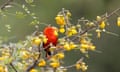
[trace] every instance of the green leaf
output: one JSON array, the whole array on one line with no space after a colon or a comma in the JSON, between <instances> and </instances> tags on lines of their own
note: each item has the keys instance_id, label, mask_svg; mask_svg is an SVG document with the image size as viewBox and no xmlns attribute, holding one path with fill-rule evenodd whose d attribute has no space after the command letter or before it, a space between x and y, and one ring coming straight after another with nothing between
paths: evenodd
<instances>
[{"instance_id":1,"label":"green leaf","mask_svg":"<svg viewBox=\"0 0 120 72\"><path fill-rule=\"evenodd\" d=\"M34 2L34 0L25 0L26 2L26 3L30 4Z\"/></svg>"}]
</instances>

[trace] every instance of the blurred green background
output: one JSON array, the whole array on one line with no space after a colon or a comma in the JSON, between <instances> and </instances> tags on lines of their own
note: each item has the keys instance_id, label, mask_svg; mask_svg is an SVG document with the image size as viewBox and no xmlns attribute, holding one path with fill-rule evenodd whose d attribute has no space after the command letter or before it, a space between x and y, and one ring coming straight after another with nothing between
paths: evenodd
<instances>
[{"instance_id":1,"label":"blurred green background","mask_svg":"<svg viewBox=\"0 0 120 72\"><path fill-rule=\"evenodd\" d=\"M84 17L91 20L95 19L97 15L101 15L107 12L109 13L118 8L120 8L120 0L34 0L33 5L37 5L35 7L31 7L28 3L27 5L24 0L13 0L17 3L23 5L21 4L25 4L31 12L37 13L36 14L36 15L41 23L45 23L55 25L55 21L54 19L57 13L63 8L69 9L72 14L72 22L75 23L76 23L78 18ZM120 72L120 37L118 37L111 35L103 33L101 38L99 39L97 39L94 35L93 40L93 41L97 47L97 50L102 51L102 53L90 52L90 58L86 60L89 66L88 71L86 72ZM8 16L4 16L4 17L0 15L0 36L9 38L9 41L13 41L14 42L20 40L24 40L25 38L25 36L29 35L35 30L34 26L30 25L30 23L32 19L29 15L24 18L18 18L14 15L16 12L17 11L25 11L20 7L18 7L13 5L13 7L7 9L8 11L8 13L3 13L7 15ZM109 20L110 24L108 28L107 26L107 30L111 31L120 35L120 28L116 26L116 16L112 16ZM66 65L69 65L73 63L81 57L82 56L77 53L71 52L71 55L67 54L65 61ZM10 25L11 27L11 32L8 32L7 29L6 25ZM73 68L72 68L67 72L78 72ZM0 5L1 5L7 0L0 0ZM41 30L43 29L44 25L40 25ZM119 13L120 15L120 12Z\"/></svg>"}]
</instances>

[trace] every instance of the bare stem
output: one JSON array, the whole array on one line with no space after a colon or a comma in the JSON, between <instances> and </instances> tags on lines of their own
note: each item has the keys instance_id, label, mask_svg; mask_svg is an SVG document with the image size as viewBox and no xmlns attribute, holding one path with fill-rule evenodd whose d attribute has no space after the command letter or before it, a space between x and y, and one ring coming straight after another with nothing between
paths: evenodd
<instances>
[{"instance_id":1,"label":"bare stem","mask_svg":"<svg viewBox=\"0 0 120 72\"><path fill-rule=\"evenodd\" d=\"M8 5L10 5L10 3L14 0L7 0L5 3L0 6L1 11L2 10Z\"/></svg>"},{"instance_id":2,"label":"bare stem","mask_svg":"<svg viewBox=\"0 0 120 72\"><path fill-rule=\"evenodd\" d=\"M115 14L119 11L120 11L120 8L117 9L110 13L107 17L108 18Z\"/></svg>"},{"instance_id":3,"label":"bare stem","mask_svg":"<svg viewBox=\"0 0 120 72\"><path fill-rule=\"evenodd\" d=\"M19 72L17 70L11 62L10 65L15 72Z\"/></svg>"},{"instance_id":4,"label":"bare stem","mask_svg":"<svg viewBox=\"0 0 120 72\"><path fill-rule=\"evenodd\" d=\"M69 25L69 21L65 13L65 9L63 7L62 9L62 13L65 19L65 20L66 25Z\"/></svg>"},{"instance_id":5,"label":"bare stem","mask_svg":"<svg viewBox=\"0 0 120 72\"><path fill-rule=\"evenodd\" d=\"M74 64L69 66L63 67L66 69L70 68L75 66L77 64ZM76 63L81 63L83 61L84 57L83 57L79 59Z\"/></svg>"}]
</instances>

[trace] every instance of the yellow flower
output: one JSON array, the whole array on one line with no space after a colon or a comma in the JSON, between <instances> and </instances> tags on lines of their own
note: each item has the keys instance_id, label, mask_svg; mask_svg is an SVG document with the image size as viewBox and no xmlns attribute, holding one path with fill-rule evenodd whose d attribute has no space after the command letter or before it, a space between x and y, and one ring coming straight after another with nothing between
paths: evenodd
<instances>
[{"instance_id":1,"label":"yellow flower","mask_svg":"<svg viewBox=\"0 0 120 72\"><path fill-rule=\"evenodd\" d=\"M88 66L87 67L83 61L81 64L81 67L82 71L86 71Z\"/></svg>"},{"instance_id":2,"label":"yellow flower","mask_svg":"<svg viewBox=\"0 0 120 72\"><path fill-rule=\"evenodd\" d=\"M56 54L57 58L62 59L64 58L64 53L60 52Z\"/></svg>"},{"instance_id":3,"label":"yellow flower","mask_svg":"<svg viewBox=\"0 0 120 72\"><path fill-rule=\"evenodd\" d=\"M60 63L57 61L55 62L50 63L50 66L54 68L56 68L60 66Z\"/></svg>"},{"instance_id":4,"label":"yellow flower","mask_svg":"<svg viewBox=\"0 0 120 72\"><path fill-rule=\"evenodd\" d=\"M4 67L0 65L0 72L4 72Z\"/></svg>"},{"instance_id":5,"label":"yellow flower","mask_svg":"<svg viewBox=\"0 0 120 72\"><path fill-rule=\"evenodd\" d=\"M50 59L50 61L55 62L57 62L57 60L56 56L52 56Z\"/></svg>"},{"instance_id":6,"label":"yellow flower","mask_svg":"<svg viewBox=\"0 0 120 72\"><path fill-rule=\"evenodd\" d=\"M60 33L64 33L65 31L64 27L61 27L59 30Z\"/></svg>"},{"instance_id":7,"label":"yellow flower","mask_svg":"<svg viewBox=\"0 0 120 72\"><path fill-rule=\"evenodd\" d=\"M90 27L92 26L94 26L96 25L92 22L89 22L85 24Z\"/></svg>"},{"instance_id":8,"label":"yellow flower","mask_svg":"<svg viewBox=\"0 0 120 72\"><path fill-rule=\"evenodd\" d=\"M28 59L30 57L30 53L29 52L25 50L21 50L20 54L21 54L22 59Z\"/></svg>"},{"instance_id":9,"label":"yellow flower","mask_svg":"<svg viewBox=\"0 0 120 72\"><path fill-rule=\"evenodd\" d=\"M80 41L81 44L85 44L88 43L86 39L85 38L81 38Z\"/></svg>"},{"instance_id":10,"label":"yellow flower","mask_svg":"<svg viewBox=\"0 0 120 72\"><path fill-rule=\"evenodd\" d=\"M75 69L81 69L82 71L86 71L88 66L86 66L85 62L80 62L82 63L76 63L75 67L77 68Z\"/></svg>"},{"instance_id":11,"label":"yellow flower","mask_svg":"<svg viewBox=\"0 0 120 72\"><path fill-rule=\"evenodd\" d=\"M4 60L6 58L2 56L1 58L0 56L0 61Z\"/></svg>"},{"instance_id":12,"label":"yellow flower","mask_svg":"<svg viewBox=\"0 0 120 72\"><path fill-rule=\"evenodd\" d=\"M99 25L100 28L103 29L106 27L105 21L102 21Z\"/></svg>"},{"instance_id":13,"label":"yellow flower","mask_svg":"<svg viewBox=\"0 0 120 72\"><path fill-rule=\"evenodd\" d=\"M82 66L81 70L82 68L82 71L86 71L87 70L87 66Z\"/></svg>"},{"instance_id":14,"label":"yellow flower","mask_svg":"<svg viewBox=\"0 0 120 72\"><path fill-rule=\"evenodd\" d=\"M44 66L46 65L46 63L44 59L43 59L42 58L38 64L38 66L41 66L39 67Z\"/></svg>"},{"instance_id":15,"label":"yellow flower","mask_svg":"<svg viewBox=\"0 0 120 72\"><path fill-rule=\"evenodd\" d=\"M65 25L66 24L65 19L63 15L57 15L57 17L55 19L57 24L61 25Z\"/></svg>"},{"instance_id":16,"label":"yellow flower","mask_svg":"<svg viewBox=\"0 0 120 72\"><path fill-rule=\"evenodd\" d=\"M80 47L84 49L88 49L89 47L89 45L87 44L81 44L81 46Z\"/></svg>"},{"instance_id":17,"label":"yellow flower","mask_svg":"<svg viewBox=\"0 0 120 72\"><path fill-rule=\"evenodd\" d=\"M76 25L77 28L81 28L81 25L79 24Z\"/></svg>"},{"instance_id":18,"label":"yellow flower","mask_svg":"<svg viewBox=\"0 0 120 72\"><path fill-rule=\"evenodd\" d=\"M77 70L81 69L81 67L80 63L77 63L75 66Z\"/></svg>"},{"instance_id":19,"label":"yellow flower","mask_svg":"<svg viewBox=\"0 0 120 72\"><path fill-rule=\"evenodd\" d=\"M40 44L42 40L40 38L37 37L33 38L32 43L32 44L36 45L40 45Z\"/></svg>"},{"instance_id":20,"label":"yellow flower","mask_svg":"<svg viewBox=\"0 0 120 72\"><path fill-rule=\"evenodd\" d=\"M92 45L90 45L89 50L90 50L94 51L96 48L96 46Z\"/></svg>"},{"instance_id":21,"label":"yellow flower","mask_svg":"<svg viewBox=\"0 0 120 72\"><path fill-rule=\"evenodd\" d=\"M39 71L35 69L31 69L30 72L37 72Z\"/></svg>"},{"instance_id":22,"label":"yellow flower","mask_svg":"<svg viewBox=\"0 0 120 72\"><path fill-rule=\"evenodd\" d=\"M70 31L67 31L67 34L69 37L72 36L72 31L68 30Z\"/></svg>"},{"instance_id":23,"label":"yellow flower","mask_svg":"<svg viewBox=\"0 0 120 72\"><path fill-rule=\"evenodd\" d=\"M0 65L0 72L8 72L7 67L6 67L2 65Z\"/></svg>"},{"instance_id":24,"label":"yellow flower","mask_svg":"<svg viewBox=\"0 0 120 72\"><path fill-rule=\"evenodd\" d=\"M48 40L45 35L44 37L43 35L43 42L46 43L47 43L47 39Z\"/></svg>"},{"instance_id":25,"label":"yellow flower","mask_svg":"<svg viewBox=\"0 0 120 72\"><path fill-rule=\"evenodd\" d=\"M120 28L120 17L118 17L117 20L117 26L119 26Z\"/></svg>"},{"instance_id":26,"label":"yellow flower","mask_svg":"<svg viewBox=\"0 0 120 72\"><path fill-rule=\"evenodd\" d=\"M67 28L67 35L70 36L77 34L77 31L75 26L70 27L72 28Z\"/></svg>"},{"instance_id":27,"label":"yellow flower","mask_svg":"<svg viewBox=\"0 0 120 72\"><path fill-rule=\"evenodd\" d=\"M101 30L99 29L96 30L97 34L97 37L100 38L101 36Z\"/></svg>"},{"instance_id":28,"label":"yellow flower","mask_svg":"<svg viewBox=\"0 0 120 72\"><path fill-rule=\"evenodd\" d=\"M71 49L69 43L66 42L64 45L64 49L68 51L72 50Z\"/></svg>"},{"instance_id":29,"label":"yellow flower","mask_svg":"<svg viewBox=\"0 0 120 72\"><path fill-rule=\"evenodd\" d=\"M99 16L97 16L96 20L99 21L101 21L103 19Z\"/></svg>"},{"instance_id":30,"label":"yellow flower","mask_svg":"<svg viewBox=\"0 0 120 72\"><path fill-rule=\"evenodd\" d=\"M77 47L77 45L72 42L70 42L70 45L69 45L71 49L73 49Z\"/></svg>"},{"instance_id":31,"label":"yellow flower","mask_svg":"<svg viewBox=\"0 0 120 72\"><path fill-rule=\"evenodd\" d=\"M71 15L72 14L68 11L66 15L68 16L66 17L70 17Z\"/></svg>"},{"instance_id":32,"label":"yellow flower","mask_svg":"<svg viewBox=\"0 0 120 72\"><path fill-rule=\"evenodd\" d=\"M77 34L77 30L74 28L71 29L73 35L76 34Z\"/></svg>"},{"instance_id":33,"label":"yellow flower","mask_svg":"<svg viewBox=\"0 0 120 72\"><path fill-rule=\"evenodd\" d=\"M80 48L80 50L82 53L86 53L86 49Z\"/></svg>"}]
</instances>

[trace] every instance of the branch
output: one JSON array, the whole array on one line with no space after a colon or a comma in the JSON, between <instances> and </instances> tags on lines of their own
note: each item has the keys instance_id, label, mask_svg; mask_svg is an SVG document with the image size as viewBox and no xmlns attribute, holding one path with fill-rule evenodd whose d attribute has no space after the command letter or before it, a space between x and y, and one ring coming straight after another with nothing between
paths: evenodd
<instances>
[{"instance_id":1,"label":"branch","mask_svg":"<svg viewBox=\"0 0 120 72\"><path fill-rule=\"evenodd\" d=\"M26 69L26 72L28 72L37 65L38 61L38 60L39 59L35 60L33 64ZM40 56L39 55L39 57L40 57Z\"/></svg>"},{"instance_id":2,"label":"branch","mask_svg":"<svg viewBox=\"0 0 120 72\"><path fill-rule=\"evenodd\" d=\"M101 20L105 20L105 19L110 17L115 14L119 11L120 11L120 8L119 8L115 10L106 16L102 18L104 19ZM80 33L80 35L82 35L91 30L94 28L98 27L97 26L93 26L88 28L87 29ZM102 21L97 22L99 21L94 22L97 24L101 22Z\"/></svg>"},{"instance_id":3,"label":"branch","mask_svg":"<svg viewBox=\"0 0 120 72\"><path fill-rule=\"evenodd\" d=\"M65 12L66 12L68 11L63 8L62 9L62 13L64 17L66 25L68 26L70 23L68 19L68 17L67 17Z\"/></svg>"},{"instance_id":4,"label":"branch","mask_svg":"<svg viewBox=\"0 0 120 72\"><path fill-rule=\"evenodd\" d=\"M74 67L76 64L75 64L68 66L64 67L64 69L66 69ZM83 62L84 58L84 57L80 58L76 63L80 63Z\"/></svg>"},{"instance_id":5,"label":"branch","mask_svg":"<svg viewBox=\"0 0 120 72\"><path fill-rule=\"evenodd\" d=\"M5 3L0 6L0 8L2 11L5 7L6 9L6 6L10 5L10 3L14 0L7 0Z\"/></svg>"},{"instance_id":6,"label":"branch","mask_svg":"<svg viewBox=\"0 0 120 72\"><path fill-rule=\"evenodd\" d=\"M80 36L95 28L98 27L96 26L100 24L100 22L101 22L107 18L108 18L115 14L119 11L120 11L120 8L119 8L115 10L109 14L104 16L101 20L102 21L96 21L95 19L94 23L97 25L93 26L92 26L86 29L81 32L78 33L78 36L75 37L72 39L72 41L78 38L79 35Z\"/></svg>"},{"instance_id":7,"label":"branch","mask_svg":"<svg viewBox=\"0 0 120 72\"><path fill-rule=\"evenodd\" d=\"M39 54L38 58L34 61L32 65L27 68L25 72L28 72L37 65L39 60L41 56L41 55L40 51L41 53L40 49L42 46L42 42L39 47L38 45L38 50Z\"/></svg>"},{"instance_id":8,"label":"branch","mask_svg":"<svg viewBox=\"0 0 120 72\"><path fill-rule=\"evenodd\" d=\"M117 13L119 10L120 12L120 8L119 8L115 10L109 14L106 18L108 18L113 15Z\"/></svg>"},{"instance_id":9,"label":"branch","mask_svg":"<svg viewBox=\"0 0 120 72\"><path fill-rule=\"evenodd\" d=\"M27 72L28 72L37 65L38 61L40 58L41 54L39 54L38 59L35 60L32 65L27 68L26 71Z\"/></svg>"},{"instance_id":10,"label":"branch","mask_svg":"<svg viewBox=\"0 0 120 72\"><path fill-rule=\"evenodd\" d=\"M15 72L19 72L17 70L11 62L10 65L13 69Z\"/></svg>"},{"instance_id":11,"label":"branch","mask_svg":"<svg viewBox=\"0 0 120 72\"><path fill-rule=\"evenodd\" d=\"M92 26L86 29L80 33L78 34L81 35L82 35L91 30L95 28L97 26Z\"/></svg>"}]
</instances>

